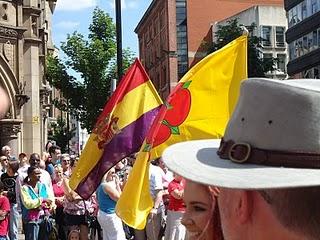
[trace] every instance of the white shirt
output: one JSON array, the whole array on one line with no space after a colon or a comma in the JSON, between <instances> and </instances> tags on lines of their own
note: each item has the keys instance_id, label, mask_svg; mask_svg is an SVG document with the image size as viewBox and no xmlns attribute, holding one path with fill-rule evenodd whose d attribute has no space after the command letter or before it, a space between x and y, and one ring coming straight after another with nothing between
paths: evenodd
<instances>
[{"instance_id":1,"label":"white shirt","mask_svg":"<svg viewBox=\"0 0 320 240\"><path fill-rule=\"evenodd\" d=\"M155 199L157 191L162 190L163 190L163 186L162 177L164 173L162 169L159 167L152 164L150 164L149 171L150 190L151 195L153 199Z\"/></svg>"}]
</instances>

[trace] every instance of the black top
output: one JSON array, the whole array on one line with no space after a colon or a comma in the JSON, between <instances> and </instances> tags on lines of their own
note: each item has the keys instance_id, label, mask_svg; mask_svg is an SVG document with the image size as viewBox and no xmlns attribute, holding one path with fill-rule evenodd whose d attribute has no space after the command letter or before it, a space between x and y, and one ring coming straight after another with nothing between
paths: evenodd
<instances>
[{"instance_id":1,"label":"black top","mask_svg":"<svg viewBox=\"0 0 320 240\"><path fill-rule=\"evenodd\" d=\"M16 195L15 188L17 175L13 176L9 176L7 173L3 173L1 176L1 180L5 187L5 191L8 191L7 196L11 204L12 203L16 203Z\"/></svg>"}]
</instances>

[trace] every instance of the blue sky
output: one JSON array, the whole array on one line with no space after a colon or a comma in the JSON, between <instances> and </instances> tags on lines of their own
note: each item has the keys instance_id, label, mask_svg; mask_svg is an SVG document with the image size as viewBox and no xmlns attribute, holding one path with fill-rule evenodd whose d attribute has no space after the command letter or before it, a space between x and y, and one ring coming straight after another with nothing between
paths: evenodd
<instances>
[{"instance_id":1,"label":"blue sky","mask_svg":"<svg viewBox=\"0 0 320 240\"><path fill-rule=\"evenodd\" d=\"M109 13L115 22L115 0L57 0L57 5L53 16L52 31L54 43L58 48L61 41L65 41L68 33L72 33L77 31L87 36L89 24L92 22L92 13L95 6L99 6L100 8ZM138 55L138 43L137 36L134 32L134 30L152 0L122 0L122 32L123 48L129 47L134 52Z\"/></svg>"}]
</instances>

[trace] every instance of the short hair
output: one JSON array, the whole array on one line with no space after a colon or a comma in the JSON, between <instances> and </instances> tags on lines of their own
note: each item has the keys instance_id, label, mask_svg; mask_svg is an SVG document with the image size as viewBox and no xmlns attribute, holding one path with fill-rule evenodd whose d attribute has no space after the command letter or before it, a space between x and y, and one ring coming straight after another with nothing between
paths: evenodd
<instances>
[{"instance_id":1,"label":"short hair","mask_svg":"<svg viewBox=\"0 0 320 240\"><path fill-rule=\"evenodd\" d=\"M27 154L23 152L22 152L17 156L20 158L28 157L27 156Z\"/></svg>"},{"instance_id":2,"label":"short hair","mask_svg":"<svg viewBox=\"0 0 320 240\"><path fill-rule=\"evenodd\" d=\"M15 174L18 170L19 168L19 161L15 160L13 161L9 161L8 165L9 169L10 167Z\"/></svg>"},{"instance_id":3,"label":"short hair","mask_svg":"<svg viewBox=\"0 0 320 240\"><path fill-rule=\"evenodd\" d=\"M11 150L10 146L6 145L4 146L3 146L1 150L4 155L6 153L4 152L8 149Z\"/></svg>"},{"instance_id":4,"label":"short hair","mask_svg":"<svg viewBox=\"0 0 320 240\"><path fill-rule=\"evenodd\" d=\"M62 161L66 158L67 158L71 159L70 155L67 153L63 153L65 154L61 154L60 160Z\"/></svg>"},{"instance_id":5,"label":"short hair","mask_svg":"<svg viewBox=\"0 0 320 240\"><path fill-rule=\"evenodd\" d=\"M56 150L61 150L61 149L58 145L54 145L50 147L49 149L49 153L52 157L53 152L54 154Z\"/></svg>"},{"instance_id":6,"label":"short hair","mask_svg":"<svg viewBox=\"0 0 320 240\"><path fill-rule=\"evenodd\" d=\"M283 226L295 232L302 234L307 237L313 239L319 239L320 234L320 230L319 226L320 222L320 206L319 202L320 196L320 185L315 187L303 187L299 188L277 189L263 190L264 193L266 193L268 199L267 200L278 219ZM263 194L261 195L266 198Z\"/></svg>"},{"instance_id":7,"label":"short hair","mask_svg":"<svg viewBox=\"0 0 320 240\"><path fill-rule=\"evenodd\" d=\"M41 159L39 154L37 153L32 153L30 156L29 160L29 164L32 165L35 163L35 159L39 159L40 160Z\"/></svg>"}]
</instances>

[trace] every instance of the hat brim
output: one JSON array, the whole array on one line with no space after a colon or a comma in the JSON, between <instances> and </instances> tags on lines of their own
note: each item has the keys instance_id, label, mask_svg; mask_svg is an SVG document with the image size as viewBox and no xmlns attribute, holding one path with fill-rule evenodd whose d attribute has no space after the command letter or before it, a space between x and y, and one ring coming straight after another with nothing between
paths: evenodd
<instances>
[{"instance_id":1,"label":"hat brim","mask_svg":"<svg viewBox=\"0 0 320 240\"><path fill-rule=\"evenodd\" d=\"M169 169L190 180L204 184L221 187L239 189L263 189L286 188L297 187L316 186L320 186L320 169L306 169L296 168L274 167L242 163L242 164L235 163L229 160L222 159L216 154L221 140L215 139L213 140L201 140L184 142L172 145L165 150L162 157Z\"/></svg>"}]
</instances>

